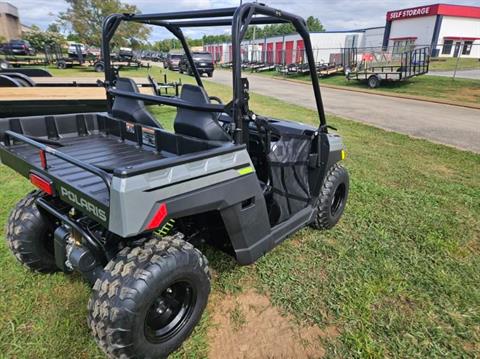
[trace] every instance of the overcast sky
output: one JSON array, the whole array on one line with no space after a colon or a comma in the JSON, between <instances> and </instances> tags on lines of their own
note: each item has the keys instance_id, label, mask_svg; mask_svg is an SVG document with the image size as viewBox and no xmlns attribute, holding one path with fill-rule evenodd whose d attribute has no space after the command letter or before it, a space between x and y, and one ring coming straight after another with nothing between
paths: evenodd
<instances>
[{"instance_id":1,"label":"overcast sky","mask_svg":"<svg viewBox=\"0 0 480 359\"><path fill-rule=\"evenodd\" d=\"M416 0L391 1L385 0L339 0L335 1L319 0L303 0L299 1L287 0L263 0L267 5L298 14L306 17L311 15L318 17L327 30L350 30L367 27L385 26L385 15L387 11L436 3L434 1ZM56 19L58 13L67 9L66 3L62 0L11 0L9 1L19 9L21 22L26 25L34 24L44 28ZM224 7L239 5L239 1L227 0L165 0L161 1L145 0L127 0L131 4L135 4L144 13L153 13ZM185 31L189 37L200 37L205 34L228 32L227 28L217 29L197 29ZM152 34L151 41L169 37L169 33L162 30L155 30ZM452 0L447 2L451 4L468 5L480 5L480 0L466 0L458 1Z\"/></svg>"}]
</instances>

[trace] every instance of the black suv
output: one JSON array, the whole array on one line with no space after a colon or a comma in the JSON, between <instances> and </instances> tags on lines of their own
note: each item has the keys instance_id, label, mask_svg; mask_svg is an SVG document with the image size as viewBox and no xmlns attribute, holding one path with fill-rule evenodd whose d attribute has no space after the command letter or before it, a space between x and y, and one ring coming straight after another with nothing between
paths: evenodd
<instances>
[{"instance_id":1,"label":"black suv","mask_svg":"<svg viewBox=\"0 0 480 359\"><path fill-rule=\"evenodd\" d=\"M10 40L8 43L4 44L2 48L2 52L7 55L18 55L31 56L35 55L35 51L28 41L22 40Z\"/></svg>"},{"instance_id":2,"label":"black suv","mask_svg":"<svg viewBox=\"0 0 480 359\"><path fill-rule=\"evenodd\" d=\"M192 56L194 61L195 66L200 75L205 74L209 77L213 77L214 67L214 63L212 55L208 52L192 52ZM179 73L186 73L192 75L193 73L190 68L188 60L184 54L181 59L179 65Z\"/></svg>"}]
</instances>

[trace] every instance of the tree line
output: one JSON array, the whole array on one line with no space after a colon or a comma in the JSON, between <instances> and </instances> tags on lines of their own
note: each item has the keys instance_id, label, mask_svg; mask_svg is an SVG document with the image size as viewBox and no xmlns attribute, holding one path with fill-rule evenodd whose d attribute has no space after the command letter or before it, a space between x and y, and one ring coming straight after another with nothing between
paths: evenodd
<instances>
[{"instance_id":1,"label":"tree line","mask_svg":"<svg viewBox=\"0 0 480 359\"><path fill-rule=\"evenodd\" d=\"M124 3L119 0L65 0L68 6L66 11L60 13L57 20L44 31L34 25L30 31L24 33L24 38L29 41L34 48L41 50L47 45L54 43L62 44L68 41L75 41L98 47L101 46L102 22L105 17L113 13L141 13L137 6ZM113 47L126 46L136 49L146 49L164 52L168 52L172 49L182 49L180 41L175 38L166 39L150 43L148 39L151 32L151 27L136 22L122 22L117 30L112 42ZM245 35L245 40L259 39L265 37L287 35L295 32L294 26L287 24L276 24L261 26L250 26ZM198 39L187 38L188 46L201 46L207 44L230 42L232 36L225 34L206 35ZM310 15L307 19L307 26L310 32L326 31L318 19Z\"/></svg>"}]
</instances>

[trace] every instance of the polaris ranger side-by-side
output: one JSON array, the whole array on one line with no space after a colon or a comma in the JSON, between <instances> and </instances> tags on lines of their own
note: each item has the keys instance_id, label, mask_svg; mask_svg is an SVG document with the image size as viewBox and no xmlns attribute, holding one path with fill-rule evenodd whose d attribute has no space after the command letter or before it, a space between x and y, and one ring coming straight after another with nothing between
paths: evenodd
<instances>
[{"instance_id":1,"label":"polaris ranger side-by-side","mask_svg":"<svg viewBox=\"0 0 480 359\"><path fill-rule=\"evenodd\" d=\"M210 276L207 259L193 245L201 241L231 254L241 265L250 264L304 226L322 229L333 228L342 214L347 200L349 185L348 173L339 163L344 157L342 140L338 135L328 133L310 40L305 21L298 16L256 3L247 3L234 8L155 14L115 14L104 19L102 51L105 59L105 83L108 112L0 119L0 153L2 162L30 180L38 189L19 202L9 218L6 239L16 258L27 267L40 272L79 271L93 285L92 296L88 304L88 323L98 344L111 358L151 358L164 357L179 347L190 334L203 313L210 290ZM320 123L318 127L261 116L249 109L248 81L241 77L241 56L240 45L248 26L291 22L304 40ZM179 98L140 94L132 79L119 77L110 64L110 41L122 20L165 27L179 39L198 85L183 85ZM227 104L207 95L181 28L232 25L233 75L233 99ZM177 107L173 133L165 130L147 110L143 102Z\"/></svg>"}]
</instances>

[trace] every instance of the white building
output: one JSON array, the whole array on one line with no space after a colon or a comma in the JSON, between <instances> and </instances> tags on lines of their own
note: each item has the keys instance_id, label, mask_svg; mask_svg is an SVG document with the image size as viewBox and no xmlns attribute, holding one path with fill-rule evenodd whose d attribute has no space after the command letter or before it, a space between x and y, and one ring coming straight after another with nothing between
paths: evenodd
<instances>
[{"instance_id":1,"label":"white building","mask_svg":"<svg viewBox=\"0 0 480 359\"><path fill-rule=\"evenodd\" d=\"M361 48L370 47L381 48L383 39L384 27L377 27L365 29L346 31L338 31L316 32L310 34L314 55L317 62L325 63L337 61L340 61L341 48L363 47ZM248 40L243 42L243 59L250 61L260 61L275 64L288 64L305 62L304 42L299 34L291 34L289 35L272 37L253 40ZM219 62L230 62L232 57L231 44L225 43L223 44L204 45L204 50L213 54L215 59Z\"/></svg>"},{"instance_id":2,"label":"white building","mask_svg":"<svg viewBox=\"0 0 480 359\"><path fill-rule=\"evenodd\" d=\"M389 47L400 49L417 46L430 46L432 50L432 56L452 57L480 57L480 7L443 4L436 4L420 7L390 11L386 14L386 23L383 44L384 48Z\"/></svg>"}]
</instances>

